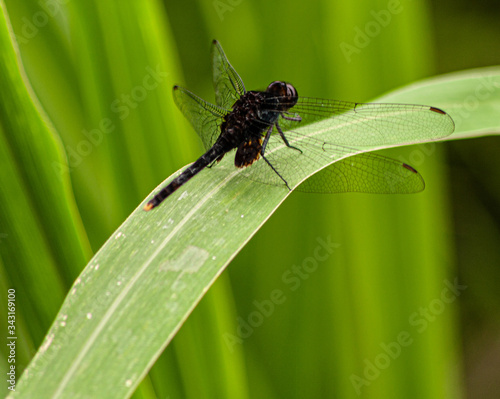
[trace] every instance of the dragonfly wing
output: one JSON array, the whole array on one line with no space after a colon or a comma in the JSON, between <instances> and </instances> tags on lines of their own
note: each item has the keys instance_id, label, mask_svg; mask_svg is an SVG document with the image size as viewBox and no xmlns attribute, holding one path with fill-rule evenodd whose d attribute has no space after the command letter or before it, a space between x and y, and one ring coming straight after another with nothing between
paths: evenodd
<instances>
[{"instance_id":1,"label":"dragonfly wing","mask_svg":"<svg viewBox=\"0 0 500 399\"><path fill-rule=\"evenodd\" d=\"M229 111L207 102L191 92L179 86L174 86L173 93L174 102L193 127L201 139L206 150L212 147L220 134L220 126L224 117Z\"/></svg>"},{"instance_id":2,"label":"dragonfly wing","mask_svg":"<svg viewBox=\"0 0 500 399\"><path fill-rule=\"evenodd\" d=\"M422 105L371 103L356 103L303 97L290 109L289 116L300 116L302 120L298 122L281 118L280 124L284 131L301 127L305 135L319 136L327 142L342 145L360 147L386 145L406 143L416 143L446 137L454 131L454 123L450 116L438 108ZM315 122L319 123L313 127L308 126Z\"/></svg>"},{"instance_id":3,"label":"dragonfly wing","mask_svg":"<svg viewBox=\"0 0 500 399\"><path fill-rule=\"evenodd\" d=\"M279 134L271 135L264 155L269 162L273 166L274 170L264 161L260 160L245 168L240 172L247 178L268 184L285 186L285 180L290 188L297 187L304 177L313 174L312 176L298 187L299 191L322 193L358 192L371 193L412 193L422 191L425 186L422 178L418 172L408 165L396 160L372 153L364 153L358 148L334 144L313 135L304 134L303 128L296 131L290 130L283 133L292 148L286 146ZM314 175L318 169L322 170Z\"/></svg>"},{"instance_id":4,"label":"dragonfly wing","mask_svg":"<svg viewBox=\"0 0 500 399\"><path fill-rule=\"evenodd\" d=\"M356 192L380 194L406 194L419 192L424 190L425 184L422 177L416 170L400 161L372 153L362 153L342 159L320 171L303 182L297 189L299 191L317 193L335 193Z\"/></svg>"},{"instance_id":5,"label":"dragonfly wing","mask_svg":"<svg viewBox=\"0 0 500 399\"><path fill-rule=\"evenodd\" d=\"M214 40L212 47L212 56L213 80L217 105L226 109L231 109L233 105L242 95L246 93L245 87L241 78L229 62L221 46L218 41Z\"/></svg>"},{"instance_id":6,"label":"dragonfly wing","mask_svg":"<svg viewBox=\"0 0 500 399\"><path fill-rule=\"evenodd\" d=\"M266 164L260 161L247 168L248 172L255 168L255 180L279 184L286 180L290 187L296 187L303 177L314 172L335 160L337 161L303 183L299 190L313 192L333 192L404 193L418 192L424 189L423 179L414 169L402 162L371 153L363 153L363 147L407 143L415 143L445 137L454 131L454 123L450 116L443 111L433 107L419 105L370 103L366 104L308 98L301 98L284 116L291 117L300 116L302 121L280 118L279 123L290 145L295 148L287 148L280 136L275 132L270 139L266 151L266 157L280 175L276 176L265 170Z\"/></svg>"}]
</instances>

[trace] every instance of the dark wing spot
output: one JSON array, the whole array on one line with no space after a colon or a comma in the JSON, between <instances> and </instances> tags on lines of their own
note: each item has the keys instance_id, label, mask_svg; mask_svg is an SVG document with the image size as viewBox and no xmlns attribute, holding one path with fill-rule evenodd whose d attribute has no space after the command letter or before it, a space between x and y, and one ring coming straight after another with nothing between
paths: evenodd
<instances>
[{"instance_id":1,"label":"dark wing spot","mask_svg":"<svg viewBox=\"0 0 500 399\"><path fill-rule=\"evenodd\" d=\"M407 169L414 173L418 173L414 168L407 164L403 163L402 166Z\"/></svg>"},{"instance_id":2,"label":"dark wing spot","mask_svg":"<svg viewBox=\"0 0 500 399\"><path fill-rule=\"evenodd\" d=\"M446 114L447 113L442 110L438 108L432 107L430 107L430 110L441 114L446 115Z\"/></svg>"},{"instance_id":3,"label":"dark wing spot","mask_svg":"<svg viewBox=\"0 0 500 399\"><path fill-rule=\"evenodd\" d=\"M250 139L249 141L241 143L238 148L236 152L235 159L235 166L239 168L246 167L250 165L259 159L262 147L262 138L257 139Z\"/></svg>"}]
</instances>

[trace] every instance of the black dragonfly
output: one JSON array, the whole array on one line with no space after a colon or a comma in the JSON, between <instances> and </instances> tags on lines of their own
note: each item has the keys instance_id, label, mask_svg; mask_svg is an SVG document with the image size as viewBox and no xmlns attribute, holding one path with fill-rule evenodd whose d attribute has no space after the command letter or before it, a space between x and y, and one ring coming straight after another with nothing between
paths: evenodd
<instances>
[{"instance_id":1,"label":"black dragonfly","mask_svg":"<svg viewBox=\"0 0 500 399\"><path fill-rule=\"evenodd\" d=\"M225 154L235 149L234 165L247 177L267 184L282 185L290 190L300 184L299 191L329 193L352 192L383 193L412 193L422 191L425 186L422 178L416 170L403 162L372 153L362 152L364 147L384 146L402 143L412 143L444 137L454 132L454 123L450 116L438 108L422 105L370 103L358 103L303 97L299 97L296 89L289 83L274 80L265 91L247 91L241 78L229 62L219 43L214 40L212 48L213 78L217 105L209 103L182 87L174 86L173 93L174 101L202 139L206 152L150 200L143 209L149 210L157 206L171 194L206 167L220 162ZM303 182L303 179L322 168L322 170Z\"/></svg>"}]
</instances>

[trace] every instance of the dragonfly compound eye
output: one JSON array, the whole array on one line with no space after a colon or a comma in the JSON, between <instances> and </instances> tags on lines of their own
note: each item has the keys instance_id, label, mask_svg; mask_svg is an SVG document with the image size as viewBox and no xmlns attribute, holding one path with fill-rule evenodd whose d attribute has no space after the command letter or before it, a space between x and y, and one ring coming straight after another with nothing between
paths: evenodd
<instances>
[{"instance_id":1,"label":"dragonfly compound eye","mask_svg":"<svg viewBox=\"0 0 500 399\"><path fill-rule=\"evenodd\" d=\"M297 102L298 98L297 92L293 85L285 82L279 81L273 81L268 87L266 91L277 97L281 98L280 102L287 104L287 108L293 105Z\"/></svg>"},{"instance_id":2,"label":"dragonfly compound eye","mask_svg":"<svg viewBox=\"0 0 500 399\"><path fill-rule=\"evenodd\" d=\"M286 95L291 102L296 103L298 99L298 95L296 90L294 86L288 83L286 85Z\"/></svg>"},{"instance_id":3,"label":"dragonfly compound eye","mask_svg":"<svg viewBox=\"0 0 500 399\"><path fill-rule=\"evenodd\" d=\"M289 97L293 98L297 98L298 96L297 92L294 86L288 83L286 85L286 96Z\"/></svg>"},{"instance_id":4,"label":"dragonfly compound eye","mask_svg":"<svg viewBox=\"0 0 500 399\"><path fill-rule=\"evenodd\" d=\"M289 85L284 82L280 81L275 81L270 84L269 85L266 91L275 95L276 96L282 97L287 95L287 86Z\"/></svg>"}]
</instances>

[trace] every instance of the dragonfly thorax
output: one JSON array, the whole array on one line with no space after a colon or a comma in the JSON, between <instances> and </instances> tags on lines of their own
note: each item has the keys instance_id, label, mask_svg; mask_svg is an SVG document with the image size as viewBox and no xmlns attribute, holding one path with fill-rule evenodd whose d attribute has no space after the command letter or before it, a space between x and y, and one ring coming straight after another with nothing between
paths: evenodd
<instances>
[{"instance_id":1,"label":"dragonfly thorax","mask_svg":"<svg viewBox=\"0 0 500 399\"><path fill-rule=\"evenodd\" d=\"M231 143L233 148L237 147L241 142L259 138L263 135L268 128L276 122L280 115L280 111L276 109L275 105L269 103L269 96L267 92L249 91L239 98L234 104L231 111L225 117L223 122L220 127L221 133L219 140L224 140Z\"/></svg>"}]
</instances>

